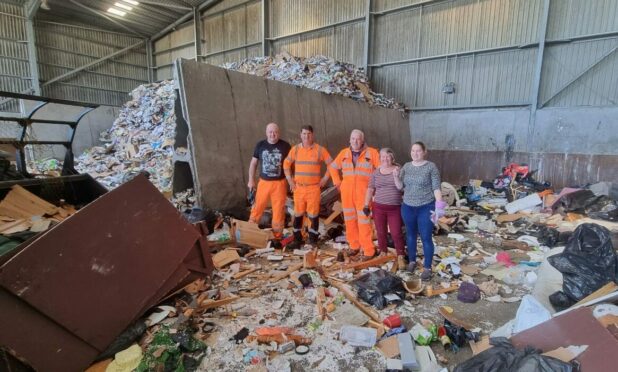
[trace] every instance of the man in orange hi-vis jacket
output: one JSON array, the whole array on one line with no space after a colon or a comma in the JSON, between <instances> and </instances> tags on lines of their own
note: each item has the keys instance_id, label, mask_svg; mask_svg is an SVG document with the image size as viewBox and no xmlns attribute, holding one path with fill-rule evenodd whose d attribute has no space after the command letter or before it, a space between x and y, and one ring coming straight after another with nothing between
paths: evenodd
<instances>
[{"instance_id":1,"label":"man in orange hi-vis jacket","mask_svg":"<svg viewBox=\"0 0 618 372\"><path fill-rule=\"evenodd\" d=\"M257 188L254 204L251 211L249 222L258 223L270 199L272 208L272 226L274 239L271 243L274 248L281 248L280 242L285 222L285 205L287 194L287 187L284 174L282 170L283 166L283 162L290 149L289 143L279 138L279 128L277 124L273 123L269 123L266 128L266 139L257 143L249 167L249 176L248 187L250 192L256 189L255 178L258 162L261 162L260 178Z\"/></svg>"},{"instance_id":2,"label":"man in orange hi-vis jacket","mask_svg":"<svg viewBox=\"0 0 618 372\"><path fill-rule=\"evenodd\" d=\"M301 143L292 147L284 162L284 171L293 194L294 204L294 219L293 223L294 235L294 242L290 243L289 248L301 247L303 241L301 232L305 213L310 220L309 237L309 244L317 245L319 237L319 217L321 188L325 186L329 179L329 172L325 172L324 176L321 175L321 163L325 162L327 170L333 159L325 148L314 142L314 135L312 126L306 125L301 128Z\"/></svg>"},{"instance_id":3,"label":"man in orange hi-vis jacket","mask_svg":"<svg viewBox=\"0 0 618 372\"><path fill-rule=\"evenodd\" d=\"M379 153L377 149L366 146L363 132L355 128L351 133L349 147L342 150L331 164L331 168L335 171L332 175L334 184L339 187L346 230L346 238L351 250L349 255L356 255L362 246L364 256L363 259L368 259L374 257L375 249L372 238L371 218L363 213L365 196L372 173L380 165ZM339 171L342 171L342 181L339 175Z\"/></svg>"}]
</instances>

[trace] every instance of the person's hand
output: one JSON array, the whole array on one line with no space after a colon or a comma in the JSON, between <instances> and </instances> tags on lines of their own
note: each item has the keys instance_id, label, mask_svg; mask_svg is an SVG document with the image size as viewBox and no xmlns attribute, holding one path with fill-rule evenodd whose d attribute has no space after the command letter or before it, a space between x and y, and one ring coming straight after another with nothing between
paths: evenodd
<instances>
[{"instance_id":1,"label":"person's hand","mask_svg":"<svg viewBox=\"0 0 618 372\"><path fill-rule=\"evenodd\" d=\"M365 206L363 209L363 214L364 212L365 216L369 217L371 213L369 206Z\"/></svg>"},{"instance_id":2,"label":"person's hand","mask_svg":"<svg viewBox=\"0 0 618 372\"><path fill-rule=\"evenodd\" d=\"M447 203L441 200L435 202L435 211L432 211L431 216L431 220L436 226L438 223L439 219L445 215L445 210L447 206Z\"/></svg>"},{"instance_id":3,"label":"person's hand","mask_svg":"<svg viewBox=\"0 0 618 372\"><path fill-rule=\"evenodd\" d=\"M399 167L395 167L392 172L392 173L395 178L399 178L399 176L400 172L399 174L400 169Z\"/></svg>"},{"instance_id":4,"label":"person's hand","mask_svg":"<svg viewBox=\"0 0 618 372\"><path fill-rule=\"evenodd\" d=\"M336 184L335 186L340 193L341 190L341 184Z\"/></svg>"},{"instance_id":5,"label":"person's hand","mask_svg":"<svg viewBox=\"0 0 618 372\"><path fill-rule=\"evenodd\" d=\"M256 188L255 180L254 179L250 179L247 185L247 187L248 187L250 191Z\"/></svg>"},{"instance_id":6,"label":"person's hand","mask_svg":"<svg viewBox=\"0 0 618 372\"><path fill-rule=\"evenodd\" d=\"M328 179L326 179L322 178L319 183L320 188L324 188L328 181Z\"/></svg>"},{"instance_id":7,"label":"person's hand","mask_svg":"<svg viewBox=\"0 0 618 372\"><path fill-rule=\"evenodd\" d=\"M296 185L294 180L288 180L289 186L290 186L290 190L293 192L295 191L297 186Z\"/></svg>"}]
</instances>

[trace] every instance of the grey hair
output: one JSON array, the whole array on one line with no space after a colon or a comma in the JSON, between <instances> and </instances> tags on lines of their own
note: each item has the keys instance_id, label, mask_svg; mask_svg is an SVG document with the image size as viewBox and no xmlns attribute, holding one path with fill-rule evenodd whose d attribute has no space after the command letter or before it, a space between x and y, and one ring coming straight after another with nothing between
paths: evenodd
<instances>
[{"instance_id":1,"label":"grey hair","mask_svg":"<svg viewBox=\"0 0 618 372\"><path fill-rule=\"evenodd\" d=\"M364 132L358 129L353 129L351 133L351 135L355 133L360 134L362 140L364 141L365 139Z\"/></svg>"},{"instance_id":2,"label":"grey hair","mask_svg":"<svg viewBox=\"0 0 618 372\"><path fill-rule=\"evenodd\" d=\"M392 164L398 166L400 165L396 162L395 157L394 151L390 148L386 147L380 149L380 153L385 153L389 155L391 159Z\"/></svg>"}]
</instances>

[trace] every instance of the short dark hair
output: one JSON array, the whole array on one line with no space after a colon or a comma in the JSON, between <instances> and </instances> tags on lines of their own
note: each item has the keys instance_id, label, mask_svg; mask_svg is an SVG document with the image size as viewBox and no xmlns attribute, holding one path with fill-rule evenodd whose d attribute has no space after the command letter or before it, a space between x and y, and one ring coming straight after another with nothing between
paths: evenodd
<instances>
[{"instance_id":1,"label":"short dark hair","mask_svg":"<svg viewBox=\"0 0 618 372\"><path fill-rule=\"evenodd\" d=\"M301 128L301 133L304 130L306 130L312 133L314 132L314 130L312 126L310 125L303 125Z\"/></svg>"},{"instance_id":2,"label":"short dark hair","mask_svg":"<svg viewBox=\"0 0 618 372\"><path fill-rule=\"evenodd\" d=\"M426 151L426 145L421 141L417 141L412 144L412 146L417 145L421 147L423 151Z\"/></svg>"}]
</instances>

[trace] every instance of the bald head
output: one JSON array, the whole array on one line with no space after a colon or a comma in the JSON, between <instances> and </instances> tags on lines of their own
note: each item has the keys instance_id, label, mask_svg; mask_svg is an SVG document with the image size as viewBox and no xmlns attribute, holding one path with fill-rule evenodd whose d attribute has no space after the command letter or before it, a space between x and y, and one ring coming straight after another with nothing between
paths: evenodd
<instances>
[{"instance_id":1,"label":"bald head","mask_svg":"<svg viewBox=\"0 0 618 372\"><path fill-rule=\"evenodd\" d=\"M279 126L275 123L269 123L266 128L266 134L267 140L270 144L274 144L278 142L279 138L279 132L280 134Z\"/></svg>"},{"instance_id":2,"label":"bald head","mask_svg":"<svg viewBox=\"0 0 618 372\"><path fill-rule=\"evenodd\" d=\"M364 138L364 134L361 130L355 129L351 131L350 141L350 145L352 150L355 151L360 151L364 145L365 141Z\"/></svg>"}]
</instances>

